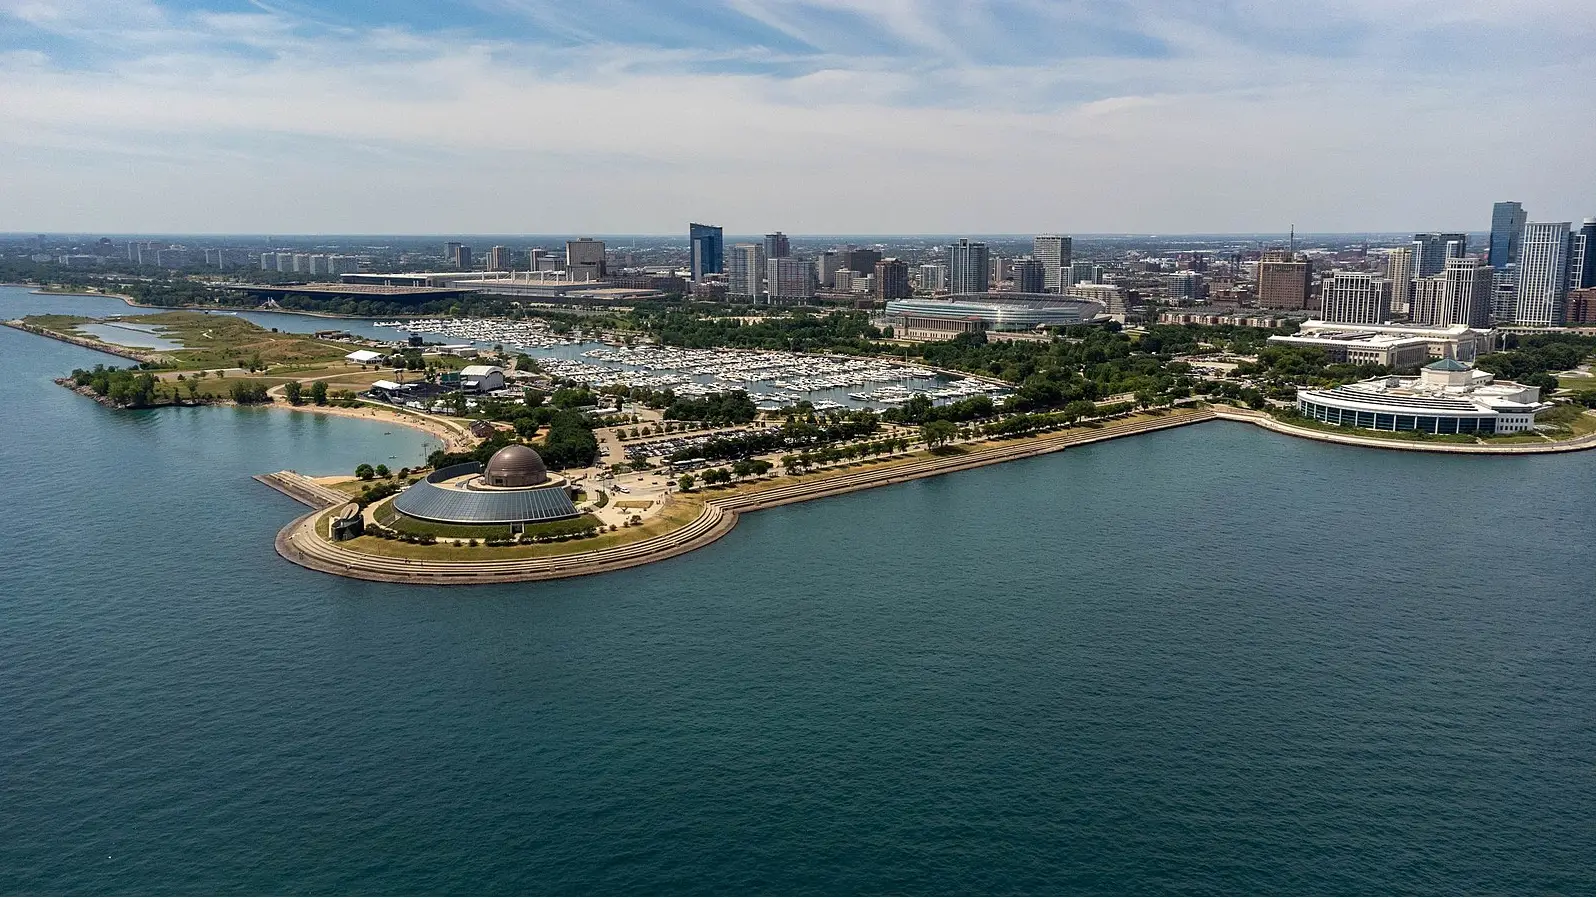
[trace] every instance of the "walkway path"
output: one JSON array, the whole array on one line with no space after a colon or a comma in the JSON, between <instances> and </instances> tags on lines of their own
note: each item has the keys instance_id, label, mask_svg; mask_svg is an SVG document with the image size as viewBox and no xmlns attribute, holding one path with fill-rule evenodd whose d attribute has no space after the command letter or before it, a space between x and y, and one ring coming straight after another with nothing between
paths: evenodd
<instances>
[{"instance_id":1,"label":"walkway path","mask_svg":"<svg viewBox=\"0 0 1596 898\"><path fill-rule=\"evenodd\" d=\"M467 584L549 580L616 570L673 557L714 542L735 527L739 514L1059 451L1069 447L1213 420L1214 414L1208 409L1175 411L1158 418L1107 424L1095 429L1004 442L956 455L934 456L847 473L833 473L775 487L749 490L707 500L699 517L672 532L627 545L555 556L471 561L411 560L353 552L320 536L313 528L325 509L301 516L278 533L275 549L289 561L311 569L366 580L430 584Z\"/></svg>"}]
</instances>

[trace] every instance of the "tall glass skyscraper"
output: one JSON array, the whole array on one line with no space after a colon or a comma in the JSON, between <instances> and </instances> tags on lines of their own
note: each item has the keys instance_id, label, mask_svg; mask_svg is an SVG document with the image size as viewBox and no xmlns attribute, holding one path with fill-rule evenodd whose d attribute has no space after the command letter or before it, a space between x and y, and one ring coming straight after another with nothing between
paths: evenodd
<instances>
[{"instance_id":1,"label":"tall glass skyscraper","mask_svg":"<svg viewBox=\"0 0 1596 898\"><path fill-rule=\"evenodd\" d=\"M696 282L704 280L705 275L723 273L723 229L718 226L690 223L689 227L691 270L692 280Z\"/></svg>"},{"instance_id":2,"label":"tall glass skyscraper","mask_svg":"<svg viewBox=\"0 0 1596 898\"><path fill-rule=\"evenodd\" d=\"M950 289L953 294L988 293L990 274L988 248L985 243L962 239L950 247Z\"/></svg>"},{"instance_id":3,"label":"tall glass skyscraper","mask_svg":"<svg viewBox=\"0 0 1596 898\"><path fill-rule=\"evenodd\" d=\"M1487 261L1494 268L1500 271L1510 264L1516 265L1519 261L1520 242L1527 217L1521 203L1514 201L1494 203L1491 221L1490 240Z\"/></svg>"},{"instance_id":4,"label":"tall glass skyscraper","mask_svg":"<svg viewBox=\"0 0 1596 898\"><path fill-rule=\"evenodd\" d=\"M1585 218L1579 230L1572 235L1570 250L1568 289L1578 289L1596 287L1596 218Z\"/></svg>"}]
</instances>

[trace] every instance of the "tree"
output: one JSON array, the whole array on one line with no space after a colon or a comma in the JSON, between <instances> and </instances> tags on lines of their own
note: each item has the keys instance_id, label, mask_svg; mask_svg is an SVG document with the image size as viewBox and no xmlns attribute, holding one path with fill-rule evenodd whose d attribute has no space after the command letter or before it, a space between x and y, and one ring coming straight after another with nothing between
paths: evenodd
<instances>
[{"instance_id":1,"label":"tree","mask_svg":"<svg viewBox=\"0 0 1596 898\"><path fill-rule=\"evenodd\" d=\"M319 380L313 382L310 389L311 398L314 404L318 406L324 406L327 404L328 390L326 383Z\"/></svg>"},{"instance_id":2,"label":"tree","mask_svg":"<svg viewBox=\"0 0 1596 898\"><path fill-rule=\"evenodd\" d=\"M375 466L374 473L377 478L386 479L390 477L391 475L390 469L384 464L379 464Z\"/></svg>"},{"instance_id":3,"label":"tree","mask_svg":"<svg viewBox=\"0 0 1596 898\"><path fill-rule=\"evenodd\" d=\"M957 436L957 425L948 421L931 421L921 426L921 437L929 449L948 443Z\"/></svg>"},{"instance_id":4,"label":"tree","mask_svg":"<svg viewBox=\"0 0 1596 898\"><path fill-rule=\"evenodd\" d=\"M285 386L285 395L291 405L298 406L303 403L302 387L300 383L296 381L289 381Z\"/></svg>"},{"instance_id":5,"label":"tree","mask_svg":"<svg viewBox=\"0 0 1596 898\"><path fill-rule=\"evenodd\" d=\"M753 474L755 470L752 460L748 459L740 459L733 464L732 470L738 479L745 479Z\"/></svg>"},{"instance_id":6,"label":"tree","mask_svg":"<svg viewBox=\"0 0 1596 898\"><path fill-rule=\"evenodd\" d=\"M363 463L358 465L354 472L356 477L361 480L366 481L372 480L375 474L375 469L369 464Z\"/></svg>"},{"instance_id":7,"label":"tree","mask_svg":"<svg viewBox=\"0 0 1596 898\"><path fill-rule=\"evenodd\" d=\"M696 483L696 479L694 475L690 473L684 473L678 480L678 488L683 491L691 491Z\"/></svg>"},{"instance_id":8,"label":"tree","mask_svg":"<svg viewBox=\"0 0 1596 898\"><path fill-rule=\"evenodd\" d=\"M1066 404L1062 411L1064 419L1067 424L1072 424L1079 419L1092 416L1096 411L1096 407L1094 403L1084 400L1076 400Z\"/></svg>"}]
</instances>

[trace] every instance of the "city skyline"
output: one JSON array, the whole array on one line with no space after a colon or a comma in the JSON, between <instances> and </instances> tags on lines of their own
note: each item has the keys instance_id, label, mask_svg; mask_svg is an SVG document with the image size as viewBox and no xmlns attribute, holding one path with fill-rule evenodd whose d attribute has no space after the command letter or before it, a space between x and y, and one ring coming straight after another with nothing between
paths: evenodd
<instances>
[{"instance_id":1,"label":"city skyline","mask_svg":"<svg viewBox=\"0 0 1596 898\"><path fill-rule=\"evenodd\" d=\"M1541 221L1582 220L1596 182L1580 151L1596 134L1593 117L1570 115L1595 73L1596 13L1586 6L1551 3L1173 5L1136 1L1114 7L824 2L681 4L666 13L642 3L602 3L579 14L541 0L384 4L380 16L354 4L271 5L219 0L0 0L0 111L13 125L0 140L0 158L12 175L0 188L0 230L129 233L678 233L680 220L710 221L749 235L779 223L789 234L1270 233L1293 221L1316 233L1487 231L1491 204L1510 195ZM1461 136L1450 124L1460 110L1488 102L1496 127ZM979 175L984 189L947 200L931 187ZM1400 129L1332 129L1328 121L1404 121Z\"/></svg>"}]
</instances>

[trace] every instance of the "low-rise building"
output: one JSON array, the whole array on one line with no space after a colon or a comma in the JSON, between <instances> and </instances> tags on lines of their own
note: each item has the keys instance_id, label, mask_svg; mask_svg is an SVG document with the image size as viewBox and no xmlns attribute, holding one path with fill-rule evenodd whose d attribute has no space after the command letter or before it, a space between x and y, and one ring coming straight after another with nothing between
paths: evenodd
<instances>
[{"instance_id":1,"label":"low-rise building","mask_svg":"<svg viewBox=\"0 0 1596 898\"><path fill-rule=\"evenodd\" d=\"M505 375L503 369L496 366L472 365L460 369L460 387L464 392L485 393L505 388Z\"/></svg>"},{"instance_id":2,"label":"low-rise building","mask_svg":"<svg viewBox=\"0 0 1596 898\"><path fill-rule=\"evenodd\" d=\"M1515 433L1533 428L1535 413L1552 406L1539 400L1539 388L1509 381L1497 381L1492 374L1446 357L1425 366L1417 377L1386 376L1323 390L1299 390L1297 400L1299 415L1337 426L1387 431L1415 431L1440 434L1475 433Z\"/></svg>"},{"instance_id":3,"label":"low-rise building","mask_svg":"<svg viewBox=\"0 0 1596 898\"><path fill-rule=\"evenodd\" d=\"M1443 327L1427 327L1397 324L1376 325L1348 324L1308 319L1296 334L1270 336L1269 343L1275 345L1310 347L1324 350L1330 362L1369 363L1396 368L1422 364L1432 359L1451 358L1467 362L1493 350L1493 331L1458 325Z\"/></svg>"}]
</instances>

